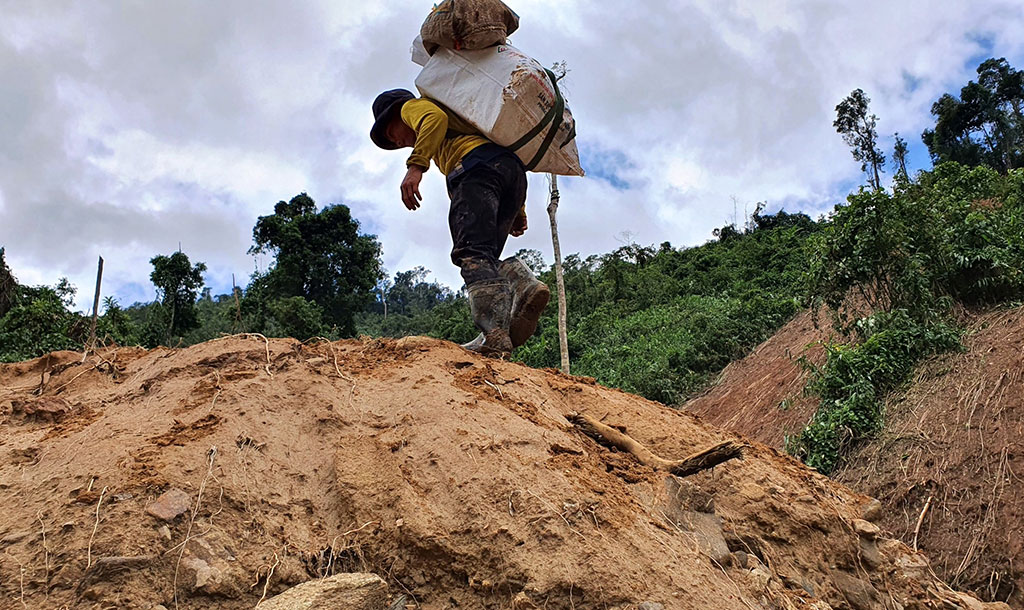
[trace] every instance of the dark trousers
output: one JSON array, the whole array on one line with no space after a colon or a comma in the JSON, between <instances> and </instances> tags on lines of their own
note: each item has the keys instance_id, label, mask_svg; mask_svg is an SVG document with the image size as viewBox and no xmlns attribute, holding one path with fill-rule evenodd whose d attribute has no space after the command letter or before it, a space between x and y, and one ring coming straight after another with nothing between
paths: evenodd
<instances>
[{"instance_id":1,"label":"dark trousers","mask_svg":"<svg viewBox=\"0 0 1024 610\"><path fill-rule=\"evenodd\" d=\"M513 222L525 202L527 187L526 171L519 159L512 152L504 151L494 157L473 165L467 170L456 169L446 181L451 202L449 222L453 243L451 256L453 263L461 268L461 274L467 286L476 283L500 278L497 265Z\"/></svg>"}]
</instances>

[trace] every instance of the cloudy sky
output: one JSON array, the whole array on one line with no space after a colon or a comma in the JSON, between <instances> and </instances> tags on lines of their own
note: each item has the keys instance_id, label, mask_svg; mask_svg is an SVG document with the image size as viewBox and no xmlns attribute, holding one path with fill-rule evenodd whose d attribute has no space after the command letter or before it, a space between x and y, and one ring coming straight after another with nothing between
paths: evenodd
<instances>
[{"instance_id":1,"label":"cloudy sky","mask_svg":"<svg viewBox=\"0 0 1024 610\"><path fill-rule=\"evenodd\" d=\"M268 261L247 256L253 223L277 202L305 191L320 204L347 203L366 231L379 235L390 272L424 264L440 281L456 287L462 282L448 259L447 198L436 167L425 176L424 205L418 212L406 211L398 195L406 154L379 151L369 142L370 102L383 89L411 86L419 68L409 61L409 45L432 1L116 1L0 0L0 245L21 282L51 284L66 275L79 287L78 307L89 307L97 255L105 257L105 291L125 303L153 298L148 259L180 249L210 267L205 280L217 292L229 292L233 273L241 282ZM562 180L561 234L564 252L605 253L624 241L695 245L763 200L770 208L821 214L863 181L858 167L832 126L835 104L857 86L870 95L887 151L894 131L911 142L913 168L930 166L918 134L929 125L929 106L943 92L960 90L983 59L994 55L1024 69L1024 15L1020 0L859 0L656 0L633 2L510 0L522 21L511 42L546 65L564 59L571 68L566 87L578 127L578 145L589 177ZM531 230L506 249L537 248L551 261L544 176L533 175L528 203Z\"/></svg>"}]
</instances>

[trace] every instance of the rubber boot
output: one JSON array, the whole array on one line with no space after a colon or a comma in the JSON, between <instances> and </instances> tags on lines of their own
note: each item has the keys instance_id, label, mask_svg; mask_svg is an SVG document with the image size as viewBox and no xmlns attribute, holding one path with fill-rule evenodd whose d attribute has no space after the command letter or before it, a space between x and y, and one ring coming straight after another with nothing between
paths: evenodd
<instances>
[{"instance_id":1,"label":"rubber boot","mask_svg":"<svg viewBox=\"0 0 1024 610\"><path fill-rule=\"evenodd\" d=\"M483 337L462 346L467 349L487 356L504 357L511 353L512 345L509 335L509 329L512 297L512 293L508 280L500 279L474 283L467 287L472 318L475 324L480 330Z\"/></svg>"},{"instance_id":2,"label":"rubber boot","mask_svg":"<svg viewBox=\"0 0 1024 610\"><path fill-rule=\"evenodd\" d=\"M523 345L535 332L539 318L550 299L550 291L546 285L535 277L530 269L516 257L511 257L499 263L499 273L511 282L512 290L512 302L510 328L509 332L513 349ZM484 336L481 332L474 340L462 346L476 352L484 341Z\"/></svg>"},{"instance_id":3,"label":"rubber boot","mask_svg":"<svg viewBox=\"0 0 1024 610\"><path fill-rule=\"evenodd\" d=\"M550 299L550 291L547 285L537 279L529 268L522 261L515 257L511 257L501 262L499 266L499 273L511 282L513 295L512 299L511 318L509 334L514 348L523 345L536 331L539 318Z\"/></svg>"}]
</instances>

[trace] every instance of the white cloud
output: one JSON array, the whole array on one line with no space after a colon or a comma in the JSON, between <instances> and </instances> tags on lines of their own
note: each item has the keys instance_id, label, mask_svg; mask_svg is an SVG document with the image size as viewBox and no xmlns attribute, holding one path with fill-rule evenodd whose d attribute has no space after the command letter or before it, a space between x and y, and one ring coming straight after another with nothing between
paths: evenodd
<instances>
[{"instance_id":1,"label":"white cloud","mask_svg":"<svg viewBox=\"0 0 1024 610\"><path fill-rule=\"evenodd\" d=\"M274 203L305 190L321 204L344 202L383 243L386 265L393 271L424 264L446 283L458 286L460 278L448 259L447 198L441 176L433 169L424 183L424 208L411 214L398 199L404 154L379 151L369 142L370 102L380 90L412 84L417 68L408 61L408 46L431 2L246 2L82 3L55 1L4 4L0 32L0 243L22 281L51 283L64 274L89 293L97 254L108 259L107 286L128 301L148 293L149 257L181 247L194 259L208 263L208 281L226 290L232 272L243 283L255 264L246 253L256 216L270 212ZM640 243L694 244L759 201L817 213L837 202L860 170L831 126L835 103L857 86L867 91L884 137L898 130L923 158L917 135L929 124L929 106L942 92L955 91L973 76L974 63L991 53L1024 68L1024 17L1016 0L937 3L921 0L839 3L826 0L664 0L628 5L570 1L514 0L522 24L512 41L545 63L566 59L572 71L566 81L584 152L602 164L588 179L563 179L560 218L564 251L588 254L615 248L624 230ZM544 177L534 176L529 187L530 232L509 242L506 252L529 246L550 255ZM79 294L83 310L91 295Z\"/></svg>"},{"instance_id":2,"label":"white cloud","mask_svg":"<svg viewBox=\"0 0 1024 610\"><path fill-rule=\"evenodd\" d=\"M197 184L212 192L230 193L234 198L244 201L266 201L280 191L299 193L310 181L303 169L290 161L266 152L254 151L232 146L213 146L205 144L175 143L160 140L150 134L138 129L114 133L105 140L102 154L85 156L93 166L109 175L118 175L126 182L149 184L165 181L183 184ZM142 207L148 210L164 210L176 202L155 200L152 205Z\"/></svg>"}]
</instances>

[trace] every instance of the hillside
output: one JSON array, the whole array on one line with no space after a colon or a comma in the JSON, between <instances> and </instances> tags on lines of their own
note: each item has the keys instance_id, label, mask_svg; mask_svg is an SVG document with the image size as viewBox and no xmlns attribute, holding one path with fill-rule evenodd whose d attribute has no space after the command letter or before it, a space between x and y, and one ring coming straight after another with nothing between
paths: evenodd
<instances>
[{"instance_id":1,"label":"hillside","mask_svg":"<svg viewBox=\"0 0 1024 610\"><path fill-rule=\"evenodd\" d=\"M817 364L822 358L821 342L828 340L832 333L826 319L819 319L817 326L811 312L801 312L774 335L744 357L733 362L724 369L715 383L699 396L684 404L683 409L700 417L710 423L736 432L767 445L782 449L786 436L796 433L805 425L817 406L817 401L802 394L808 377L798 363L801 356Z\"/></svg>"},{"instance_id":2,"label":"hillside","mask_svg":"<svg viewBox=\"0 0 1024 610\"><path fill-rule=\"evenodd\" d=\"M884 431L871 441L856 448L836 477L861 492L879 497L886 509L880 524L886 532L912 546L914 541L933 558L938 575L987 599L1008 599L1017 607L1024 605L1024 525L1024 500L1014 491L1024 470L1024 440L1021 424L1024 419L1024 309L1018 307L971 315L964 352L934 357L921 366L905 392L897 392L887 403ZM815 398L801 396L804 374L795 359L805 353L812 361L821 357L813 342L826 338L826 333L810 325L808 314L801 315L744 359L730 365L713 388L684 407L713 423L781 449L785 436L801 430L817 407Z\"/></svg>"},{"instance_id":3,"label":"hillside","mask_svg":"<svg viewBox=\"0 0 1024 610\"><path fill-rule=\"evenodd\" d=\"M578 378L477 357L449 343L424 338L308 344L290 340L234 337L177 350L110 349L83 360L79 353L59 352L37 360L0 366L1 501L5 511L0 534L0 607L151 608L247 608L296 584L339 572L374 571L411 605L426 608L634 608L645 601L666 608L987 608L933 578L925 556L883 536L866 520L890 518L864 497L757 443L737 459L681 480L641 465L632 456L606 449L578 432L564 417L573 410L625 431L663 457L680 457L734 436L688 414Z\"/></svg>"}]
</instances>

